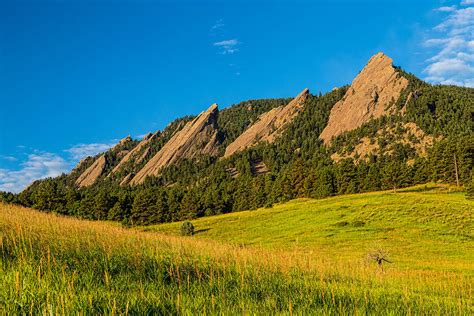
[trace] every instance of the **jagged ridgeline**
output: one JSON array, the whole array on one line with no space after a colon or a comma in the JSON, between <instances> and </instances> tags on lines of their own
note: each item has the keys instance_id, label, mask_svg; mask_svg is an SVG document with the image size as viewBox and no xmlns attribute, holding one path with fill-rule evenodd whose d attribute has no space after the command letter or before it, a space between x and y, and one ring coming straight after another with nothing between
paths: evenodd
<instances>
[{"instance_id":1,"label":"jagged ridgeline","mask_svg":"<svg viewBox=\"0 0 474 316\"><path fill-rule=\"evenodd\" d=\"M372 57L350 85L335 89L327 94L313 94L307 89L303 89L292 98L249 100L221 110L214 103L198 115L175 120L162 131L152 131L141 140L125 138L107 152L85 159L68 175L37 181L12 200L27 206L86 218L119 220L129 224L146 224L185 219L267 206L297 197L319 197L384 189L392 189L429 181L444 181L472 187L474 152L474 89L454 86L433 86L394 66L392 60L381 52Z\"/></svg>"}]
</instances>

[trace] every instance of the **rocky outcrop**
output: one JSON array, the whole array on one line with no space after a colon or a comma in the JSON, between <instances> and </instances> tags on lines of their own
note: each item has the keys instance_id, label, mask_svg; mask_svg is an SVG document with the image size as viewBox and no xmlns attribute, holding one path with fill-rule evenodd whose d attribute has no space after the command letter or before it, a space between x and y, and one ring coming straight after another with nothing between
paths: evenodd
<instances>
[{"instance_id":1,"label":"rocky outcrop","mask_svg":"<svg viewBox=\"0 0 474 316\"><path fill-rule=\"evenodd\" d=\"M333 106L327 125L319 137L327 144L331 142L332 137L339 135L344 132L355 129L368 122L369 120L393 113L395 103L404 89L408 86L408 80L400 75L392 65L392 59L382 53L378 53L371 58L368 63L355 79L343 98Z\"/></svg>"},{"instance_id":2,"label":"rocky outcrop","mask_svg":"<svg viewBox=\"0 0 474 316\"><path fill-rule=\"evenodd\" d=\"M142 183L147 176L155 176L159 174L160 169L184 158L193 158L202 154L215 155L218 153L218 148L220 143L219 134L217 127L217 119L218 111L217 104L213 104L205 111L199 114L196 118L189 122L168 141L153 158L149 160L146 164L133 178L130 182L131 185Z\"/></svg>"},{"instance_id":3,"label":"rocky outcrop","mask_svg":"<svg viewBox=\"0 0 474 316\"><path fill-rule=\"evenodd\" d=\"M111 151L116 151L122 148L128 143L133 141L131 137L132 136L126 136L126 137L120 140L115 146L111 148Z\"/></svg>"},{"instance_id":4,"label":"rocky outcrop","mask_svg":"<svg viewBox=\"0 0 474 316\"><path fill-rule=\"evenodd\" d=\"M122 180L120 183L120 186L124 186L128 184L133 177L133 175L131 174L127 174Z\"/></svg>"},{"instance_id":5,"label":"rocky outcrop","mask_svg":"<svg viewBox=\"0 0 474 316\"><path fill-rule=\"evenodd\" d=\"M228 145L225 151L224 158L226 158L237 152L253 146L263 141L271 143L279 136L280 136L287 124L290 123L303 107L309 92L309 89L305 89L287 105L275 108L261 115L256 122L241 134L235 141Z\"/></svg>"},{"instance_id":6,"label":"rocky outcrop","mask_svg":"<svg viewBox=\"0 0 474 316\"><path fill-rule=\"evenodd\" d=\"M75 183L80 187L86 187L91 185L102 175L106 165L106 159L104 154L103 153L100 157L95 160L93 164L86 169L77 179Z\"/></svg>"},{"instance_id":7,"label":"rocky outcrop","mask_svg":"<svg viewBox=\"0 0 474 316\"><path fill-rule=\"evenodd\" d=\"M145 136L142 141L141 141L123 157L117 165L112 170L110 175L115 173L119 171L124 164L132 159L136 159L137 163L141 162L146 154L149 150L149 147L147 147L153 139L160 136L161 132L159 131L154 134L150 133Z\"/></svg>"}]
</instances>

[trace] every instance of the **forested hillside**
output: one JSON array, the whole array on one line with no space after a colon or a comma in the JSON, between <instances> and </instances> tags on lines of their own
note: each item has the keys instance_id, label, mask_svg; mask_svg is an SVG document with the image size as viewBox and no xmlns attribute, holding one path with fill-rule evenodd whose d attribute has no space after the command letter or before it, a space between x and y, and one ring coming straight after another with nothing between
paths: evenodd
<instances>
[{"instance_id":1,"label":"forested hillside","mask_svg":"<svg viewBox=\"0 0 474 316\"><path fill-rule=\"evenodd\" d=\"M201 116L178 119L161 132L154 133L152 138L139 141L131 139L96 157L87 158L69 174L37 181L18 195L2 193L3 200L43 210L91 219L107 219L120 221L129 226L167 222L257 208L299 197L320 198L335 195L399 188L429 181L439 181L462 185L470 189L473 181L474 151L474 89L454 86L434 86L424 82L398 68L394 68L398 81L387 81L392 85L403 83L404 88L388 93L383 80L372 86L356 78L352 86L341 87L323 95L308 94L296 116L289 118L276 117L274 122L285 122L284 130L272 141L253 141L253 145L226 158L222 157L226 148L267 113L290 104L291 98L279 99L249 100L216 112L217 119L212 122ZM178 157L175 162L155 169L154 174L143 177L143 183L127 184L154 157L183 129L188 132L192 120L200 118L205 129L212 125L213 137L218 137L215 155L202 150L206 144L196 144L200 151L186 157ZM364 118L349 130L326 137L324 143L320 136L331 118L337 117L336 111L344 111L345 104L350 104L352 112L364 111ZM102 156L103 163L96 178L86 186L77 184L78 178ZM365 67L362 73L367 82L374 82L371 77L377 78L378 67ZM276 128L271 121L265 128ZM377 108L383 114L375 116ZM386 102L381 106L382 96Z\"/></svg>"}]
</instances>

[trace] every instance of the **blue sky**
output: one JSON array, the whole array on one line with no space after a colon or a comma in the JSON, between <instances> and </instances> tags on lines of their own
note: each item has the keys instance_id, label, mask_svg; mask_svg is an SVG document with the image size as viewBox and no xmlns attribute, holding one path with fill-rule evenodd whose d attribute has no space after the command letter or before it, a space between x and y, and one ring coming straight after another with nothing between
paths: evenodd
<instances>
[{"instance_id":1,"label":"blue sky","mask_svg":"<svg viewBox=\"0 0 474 316\"><path fill-rule=\"evenodd\" d=\"M33 180L70 171L80 158L106 150L119 139L129 135L134 137L163 128L173 119L188 114L197 114L215 101L222 108L246 99L294 96L307 86L314 93L329 91L334 87L350 83L373 53L382 51L393 58L395 64L431 82L474 86L474 0L440 1L382 1L264 1L88 1L32 1L0 1L0 146L0 190L18 192Z\"/></svg>"}]
</instances>

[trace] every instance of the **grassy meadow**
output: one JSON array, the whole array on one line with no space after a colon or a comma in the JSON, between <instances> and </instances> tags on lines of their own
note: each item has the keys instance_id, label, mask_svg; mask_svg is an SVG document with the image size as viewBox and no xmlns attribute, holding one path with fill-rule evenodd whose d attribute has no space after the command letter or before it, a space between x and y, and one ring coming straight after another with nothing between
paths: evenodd
<instances>
[{"instance_id":1,"label":"grassy meadow","mask_svg":"<svg viewBox=\"0 0 474 316\"><path fill-rule=\"evenodd\" d=\"M266 209L228 214L194 220L196 235L189 237L178 237L180 223L125 229L115 223L87 221L47 214L15 206L0 204L0 314L185 314L283 314L466 315L474 313L472 290L474 278L474 202L466 200L464 194L445 186L426 185L393 192L380 192L337 197L320 200L295 200ZM383 249L392 263L386 263L382 269L367 256L376 249Z\"/></svg>"}]
</instances>

